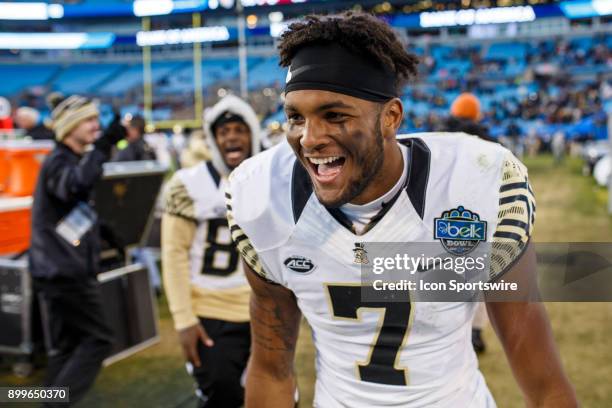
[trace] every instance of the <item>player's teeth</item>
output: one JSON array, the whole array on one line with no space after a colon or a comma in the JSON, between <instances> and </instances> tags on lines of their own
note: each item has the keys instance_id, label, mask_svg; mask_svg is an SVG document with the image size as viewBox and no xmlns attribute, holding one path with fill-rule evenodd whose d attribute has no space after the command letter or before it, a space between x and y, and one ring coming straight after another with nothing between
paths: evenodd
<instances>
[{"instance_id":1,"label":"player's teeth","mask_svg":"<svg viewBox=\"0 0 612 408\"><path fill-rule=\"evenodd\" d=\"M316 165L327 164L339 159L341 157L335 156L331 157L321 158L309 158L310 162Z\"/></svg>"}]
</instances>

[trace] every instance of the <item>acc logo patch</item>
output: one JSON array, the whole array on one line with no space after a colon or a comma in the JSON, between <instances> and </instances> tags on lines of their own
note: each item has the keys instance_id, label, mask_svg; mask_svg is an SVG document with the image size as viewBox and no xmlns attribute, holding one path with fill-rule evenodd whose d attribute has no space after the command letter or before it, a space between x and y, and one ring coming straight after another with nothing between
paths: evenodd
<instances>
[{"instance_id":1,"label":"acc logo patch","mask_svg":"<svg viewBox=\"0 0 612 408\"><path fill-rule=\"evenodd\" d=\"M295 272L306 274L312 272L315 268L315 266L311 260L305 257L295 255L288 258L284 261L284 265L291 270Z\"/></svg>"},{"instance_id":2,"label":"acc logo patch","mask_svg":"<svg viewBox=\"0 0 612 408\"><path fill-rule=\"evenodd\" d=\"M481 221L479 215L471 211L466 209L462 206L458 206L457 208L446 211L438 218L434 218L434 239L440 240L442 245L449 253L459 256L465 255L472 251L478 246L479 242L486 240L487 226L487 221Z\"/></svg>"}]
</instances>

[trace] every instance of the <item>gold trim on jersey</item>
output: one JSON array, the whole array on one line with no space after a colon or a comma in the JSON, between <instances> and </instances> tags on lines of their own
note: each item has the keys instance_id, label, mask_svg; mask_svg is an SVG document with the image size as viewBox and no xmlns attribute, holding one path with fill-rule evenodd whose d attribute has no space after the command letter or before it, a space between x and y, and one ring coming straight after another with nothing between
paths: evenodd
<instances>
[{"instance_id":1,"label":"gold trim on jersey","mask_svg":"<svg viewBox=\"0 0 612 408\"><path fill-rule=\"evenodd\" d=\"M230 234L239 253L250 267L260 276L265 279L269 279L265 271L262 266L257 253L254 249L249 239L235 221L233 214L231 198L231 194L227 190L225 194L227 211L226 215L230 229Z\"/></svg>"},{"instance_id":2,"label":"gold trim on jersey","mask_svg":"<svg viewBox=\"0 0 612 408\"><path fill-rule=\"evenodd\" d=\"M536 207L534 194L529 183L525 166L513 156L509 155L504 161L502 169L502 180L500 188L497 228L493 236L491 252L490 277L495 277L506 271L522 253L530 238L534 229Z\"/></svg>"},{"instance_id":3,"label":"gold trim on jersey","mask_svg":"<svg viewBox=\"0 0 612 408\"><path fill-rule=\"evenodd\" d=\"M197 220L195 213L195 207L193 199L190 196L186 187L179 177L175 174L168 183L164 198L164 211L169 214L177 216L196 222Z\"/></svg>"}]
</instances>

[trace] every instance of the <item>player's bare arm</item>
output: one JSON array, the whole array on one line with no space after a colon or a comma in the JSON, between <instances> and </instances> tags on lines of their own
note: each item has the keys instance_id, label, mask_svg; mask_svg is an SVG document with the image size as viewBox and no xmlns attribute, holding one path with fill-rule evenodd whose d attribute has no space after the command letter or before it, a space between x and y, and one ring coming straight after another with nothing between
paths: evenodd
<instances>
[{"instance_id":1,"label":"player's bare arm","mask_svg":"<svg viewBox=\"0 0 612 408\"><path fill-rule=\"evenodd\" d=\"M294 359L301 315L294 296L291 291L281 286L266 282L253 271L248 265L244 263L245 272L252 289L250 307L252 338L252 352L247 371L246 392L246 407L253 408L261 407L278 408L287 408L295 406L295 399L296 381L294 373Z\"/></svg>"},{"instance_id":2,"label":"player's bare arm","mask_svg":"<svg viewBox=\"0 0 612 408\"><path fill-rule=\"evenodd\" d=\"M528 407L574 407L578 406L574 390L564 372L559 354L557 350L548 318L544 306L538 302L487 302L487 310L494 329L502 344L515 377L523 393ZM529 244L524 254L512 269L508 273L508 277L520 276L523 284L535 282L536 259L533 244Z\"/></svg>"}]
</instances>

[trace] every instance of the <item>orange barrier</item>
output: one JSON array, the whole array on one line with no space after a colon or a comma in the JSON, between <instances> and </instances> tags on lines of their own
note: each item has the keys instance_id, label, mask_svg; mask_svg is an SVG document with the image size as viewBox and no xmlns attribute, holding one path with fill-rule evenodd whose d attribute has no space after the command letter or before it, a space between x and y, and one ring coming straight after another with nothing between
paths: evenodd
<instances>
[{"instance_id":1,"label":"orange barrier","mask_svg":"<svg viewBox=\"0 0 612 408\"><path fill-rule=\"evenodd\" d=\"M7 255L19 253L28 249L30 244L31 228L31 213L32 197L23 197L19 198L0 198L0 255Z\"/></svg>"},{"instance_id":2,"label":"orange barrier","mask_svg":"<svg viewBox=\"0 0 612 408\"><path fill-rule=\"evenodd\" d=\"M52 141L37 141L18 140L12 141L0 142L0 190L7 196L16 197L20 197L32 195L34 191L39 171L45 156L52 150L54 145Z\"/></svg>"},{"instance_id":3,"label":"orange barrier","mask_svg":"<svg viewBox=\"0 0 612 408\"><path fill-rule=\"evenodd\" d=\"M0 146L0 192L3 192L6 188L9 176L10 166L8 161L6 157L5 150Z\"/></svg>"},{"instance_id":4,"label":"orange barrier","mask_svg":"<svg viewBox=\"0 0 612 408\"><path fill-rule=\"evenodd\" d=\"M0 255L8 255L23 252L29 248L31 232L31 215L32 195L34 191L39 171L45 156L53 149L54 145L52 141L9 140L11 141L0 141L0 189L1 193L0 198Z\"/></svg>"}]
</instances>

